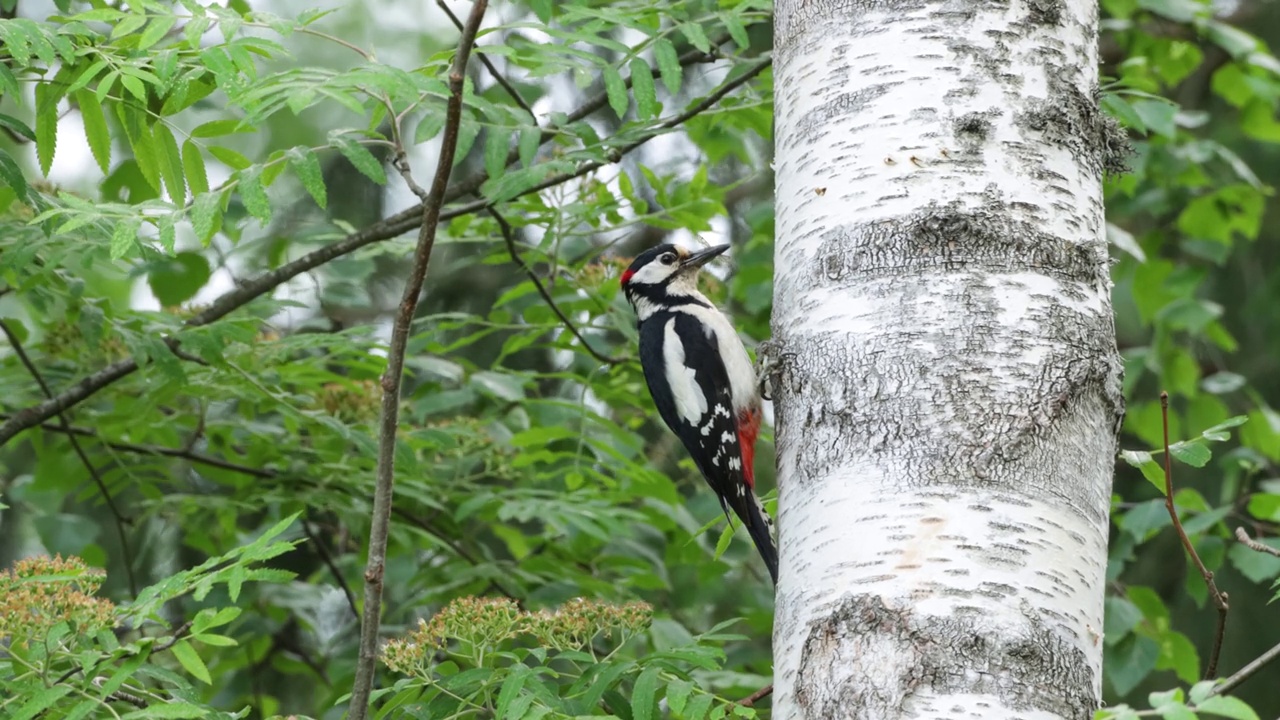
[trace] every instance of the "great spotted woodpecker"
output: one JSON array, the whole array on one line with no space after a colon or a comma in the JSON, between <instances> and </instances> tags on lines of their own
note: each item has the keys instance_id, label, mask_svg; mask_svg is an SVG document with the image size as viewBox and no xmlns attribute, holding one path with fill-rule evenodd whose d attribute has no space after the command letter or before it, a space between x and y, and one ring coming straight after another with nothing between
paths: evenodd
<instances>
[{"instance_id":1,"label":"great spotted woodpecker","mask_svg":"<svg viewBox=\"0 0 1280 720\"><path fill-rule=\"evenodd\" d=\"M728 519L730 509L742 520L776 584L778 569L777 553L772 536L772 522L754 492L754 448L762 416L761 401L754 367L730 320L697 290L698 269L730 247L725 244L693 253L668 243L639 254L621 277L621 285L638 318L640 358L647 384L662 419L680 438L709 485L715 491Z\"/></svg>"}]
</instances>

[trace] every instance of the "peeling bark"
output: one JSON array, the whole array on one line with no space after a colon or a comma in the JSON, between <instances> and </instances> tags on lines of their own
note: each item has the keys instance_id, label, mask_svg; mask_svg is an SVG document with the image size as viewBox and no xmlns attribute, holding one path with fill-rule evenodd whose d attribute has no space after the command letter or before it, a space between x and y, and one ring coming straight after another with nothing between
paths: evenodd
<instances>
[{"instance_id":1,"label":"peeling bark","mask_svg":"<svg viewBox=\"0 0 1280 720\"><path fill-rule=\"evenodd\" d=\"M775 718L1088 718L1101 698L1101 637L1109 496L1123 402L1111 307L1101 174L1121 166L1120 141L1097 104L1097 4L1083 0L776 0L775 21L777 232L773 329L781 374L773 382L778 444L781 570L775 636Z\"/></svg>"}]
</instances>

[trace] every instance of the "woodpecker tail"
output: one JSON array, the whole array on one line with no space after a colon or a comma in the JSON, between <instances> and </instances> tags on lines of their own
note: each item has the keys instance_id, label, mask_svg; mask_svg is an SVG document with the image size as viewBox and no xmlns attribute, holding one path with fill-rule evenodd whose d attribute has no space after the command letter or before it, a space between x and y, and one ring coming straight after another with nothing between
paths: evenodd
<instances>
[{"instance_id":1,"label":"woodpecker tail","mask_svg":"<svg viewBox=\"0 0 1280 720\"><path fill-rule=\"evenodd\" d=\"M772 535L773 523L760 501L753 492L748 491L749 502L745 503L746 509L745 515L742 519L758 551L765 563L775 586L778 580L778 559L776 547Z\"/></svg>"}]
</instances>

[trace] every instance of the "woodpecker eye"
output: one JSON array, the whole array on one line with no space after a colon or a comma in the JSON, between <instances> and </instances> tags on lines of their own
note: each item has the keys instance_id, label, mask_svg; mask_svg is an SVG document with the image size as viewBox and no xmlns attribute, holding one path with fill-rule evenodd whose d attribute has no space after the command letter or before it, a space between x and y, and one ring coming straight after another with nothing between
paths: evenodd
<instances>
[{"instance_id":1,"label":"woodpecker eye","mask_svg":"<svg viewBox=\"0 0 1280 720\"><path fill-rule=\"evenodd\" d=\"M666 265L672 265L676 260L676 256L672 253L665 253L660 258L661 262Z\"/></svg>"}]
</instances>

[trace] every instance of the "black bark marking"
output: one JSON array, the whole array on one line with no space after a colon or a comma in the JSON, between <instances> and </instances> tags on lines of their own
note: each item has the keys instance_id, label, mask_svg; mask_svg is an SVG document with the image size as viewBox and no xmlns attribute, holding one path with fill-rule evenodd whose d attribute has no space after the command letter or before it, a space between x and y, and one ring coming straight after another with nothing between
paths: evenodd
<instances>
[{"instance_id":1,"label":"black bark marking","mask_svg":"<svg viewBox=\"0 0 1280 720\"><path fill-rule=\"evenodd\" d=\"M1082 720L1089 718L1100 700L1085 689L1093 687L1087 659L1079 648L1033 616L1024 613L1024 622L1011 625L990 622L977 607L948 617L917 615L908 604L891 607L878 595L847 596L829 614L810 623L802 650L795 699L805 718L867 720L896 716L920 708L920 692L930 695L983 694L1000 698L1002 706L1024 711L1044 711ZM885 656L883 648L893 648L901 654Z\"/></svg>"}]
</instances>

